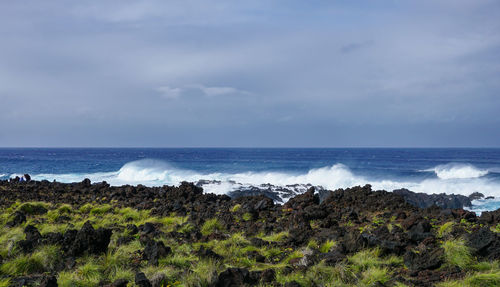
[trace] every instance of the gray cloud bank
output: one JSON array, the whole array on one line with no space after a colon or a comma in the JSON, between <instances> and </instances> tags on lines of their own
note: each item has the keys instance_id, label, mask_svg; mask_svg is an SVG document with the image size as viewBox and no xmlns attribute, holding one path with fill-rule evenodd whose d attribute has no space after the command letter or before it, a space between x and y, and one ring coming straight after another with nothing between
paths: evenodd
<instances>
[{"instance_id":1,"label":"gray cloud bank","mask_svg":"<svg viewBox=\"0 0 500 287\"><path fill-rule=\"evenodd\" d=\"M500 146L500 3L496 1L373 1L356 4L351 1L130 1L0 1L0 146L375 146Z\"/></svg>"}]
</instances>

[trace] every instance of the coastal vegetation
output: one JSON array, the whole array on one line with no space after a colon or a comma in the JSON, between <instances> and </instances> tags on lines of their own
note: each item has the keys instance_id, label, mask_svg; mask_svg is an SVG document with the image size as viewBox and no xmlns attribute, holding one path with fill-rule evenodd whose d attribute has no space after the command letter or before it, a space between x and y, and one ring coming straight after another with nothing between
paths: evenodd
<instances>
[{"instance_id":1,"label":"coastal vegetation","mask_svg":"<svg viewBox=\"0 0 500 287\"><path fill-rule=\"evenodd\" d=\"M4 200L0 208L0 286L135 286L434 286L498 286L500 282L500 243L498 231L499 211L486 213L479 217L467 211L435 208L421 209L409 205L399 196L362 187L332 192L328 197L321 200L313 190L289 200L284 206L276 205L270 199L260 196L232 199L227 197L203 194L196 186L185 183L179 187L145 188L124 192L128 187L114 189L105 185L92 192L96 185L68 185L32 182L21 184L3 183ZM56 197L51 189L66 187L65 197ZM21 202L22 195L32 200Z\"/></svg>"}]
</instances>

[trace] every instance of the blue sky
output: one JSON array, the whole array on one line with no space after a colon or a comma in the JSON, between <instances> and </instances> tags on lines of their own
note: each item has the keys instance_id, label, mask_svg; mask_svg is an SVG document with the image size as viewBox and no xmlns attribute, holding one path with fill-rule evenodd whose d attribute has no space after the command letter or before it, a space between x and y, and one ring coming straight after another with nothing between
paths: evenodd
<instances>
[{"instance_id":1,"label":"blue sky","mask_svg":"<svg viewBox=\"0 0 500 287\"><path fill-rule=\"evenodd\" d=\"M476 146L500 146L500 2L487 0L405 1L203 1L193 0L171 1L21 1L0 1L0 146L145 146L168 147L198 146L205 147L243 146L248 147L322 147L413 146L417 147Z\"/></svg>"}]
</instances>

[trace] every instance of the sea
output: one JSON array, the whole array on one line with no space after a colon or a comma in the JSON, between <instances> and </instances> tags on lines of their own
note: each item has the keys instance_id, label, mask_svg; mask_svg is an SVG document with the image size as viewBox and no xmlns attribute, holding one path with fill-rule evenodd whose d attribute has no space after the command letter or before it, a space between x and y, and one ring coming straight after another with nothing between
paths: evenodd
<instances>
[{"instance_id":1,"label":"sea","mask_svg":"<svg viewBox=\"0 0 500 287\"><path fill-rule=\"evenodd\" d=\"M281 203L287 200L282 191L285 189L294 193L301 193L311 186L332 190L360 185L371 184L373 189L390 191L405 188L415 192L469 195L477 191L490 198L473 201L472 211L481 212L500 208L500 149L479 148L318 148L0 148L0 179L4 180L27 173L34 179L64 182L79 182L88 177L92 182L105 181L114 186L143 184L149 186L178 185L181 181L196 182L208 193L227 194L237 190L266 189L276 193Z\"/></svg>"}]
</instances>

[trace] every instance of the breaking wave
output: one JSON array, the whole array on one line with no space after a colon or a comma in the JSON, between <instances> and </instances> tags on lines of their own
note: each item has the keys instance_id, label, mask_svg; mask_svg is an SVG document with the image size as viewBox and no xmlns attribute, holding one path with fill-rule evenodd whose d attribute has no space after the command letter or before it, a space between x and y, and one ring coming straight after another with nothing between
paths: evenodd
<instances>
[{"instance_id":1,"label":"breaking wave","mask_svg":"<svg viewBox=\"0 0 500 287\"><path fill-rule=\"evenodd\" d=\"M487 170L477 168L472 165L466 164L459 164L449 163L451 164L439 165L431 169L425 171L433 171L439 179L461 179L478 178L486 175L490 172Z\"/></svg>"},{"instance_id":2,"label":"breaking wave","mask_svg":"<svg viewBox=\"0 0 500 287\"><path fill-rule=\"evenodd\" d=\"M205 173L176 168L166 162L157 160L142 160L126 163L118 171L86 174L39 174L32 177L37 180L55 180L63 182L77 182L87 178L94 182L106 181L112 185L137 184L142 184L150 186L177 185L183 181L195 182L204 181L202 185L206 192L210 192L218 194L223 194L246 187L254 186L258 187L270 184L276 186L304 186L296 190L305 190L306 185L320 186L331 190L359 185L371 184L374 189L382 189L391 191L395 189L406 188L415 192L456 194L469 195L474 192L479 192L487 196L500 197L500 183L484 177L488 172L468 165L446 165L438 166L431 170L436 173L437 178L416 180L412 181L394 178L376 179L354 174L347 166L340 164L313 169L303 173L279 172Z\"/></svg>"}]
</instances>

